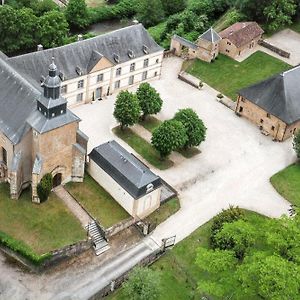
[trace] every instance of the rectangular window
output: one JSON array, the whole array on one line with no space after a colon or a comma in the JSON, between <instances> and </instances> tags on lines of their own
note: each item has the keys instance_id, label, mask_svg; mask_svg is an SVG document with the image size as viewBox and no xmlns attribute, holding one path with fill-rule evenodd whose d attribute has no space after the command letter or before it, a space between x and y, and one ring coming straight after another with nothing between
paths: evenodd
<instances>
[{"instance_id":1,"label":"rectangular window","mask_svg":"<svg viewBox=\"0 0 300 300\"><path fill-rule=\"evenodd\" d=\"M61 92L62 94L66 94L67 92L67 85L62 85L61 88Z\"/></svg>"},{"instance_id":2,"label":"rectangular window","mask_svg":"<svg viewBox=\"0 0 300 300\"><path fill-rule=\"evenodd\" d=\"M100 87L96 89L95 93L96 99L97 99L101 98L102 94L102 87Z\"/></svg>"},{"instance_id":3,"label":"rectangular window","mask_svg":"<svg viewBox=\"0 0 300 300\"><path fill-rule=\"evenodd\" d=\"M7 165L7 153L6 149L2 148L2 156L4 164Z\"/></svg>"},{"instance_id":4,"label":"rectangular window","mask_svg":"<svg viewBox=\"0 0 300 300\"><path fill-rule=\"evenodd\" d=\"M116 76L120 76L121 74L121 68L118 68L116 71Z\"/></svg>"},{"instance_id":5,"label":"rectangular window","mask_svg":"<svg viewBox=\"0 0 300 300\"><path fill-rule=\"evenodd\" d=\"M83 93L78 93L80 94L77 94L76 102L81 102L83 99Z\"/></svg>"},{"instance_id":6,"label":"rectangular window","mask_svg":"<svg viewBox=\"0 0 300 300\"><path fill-rule=\"evenodd\" d=\"M146 80L147 78L147 71L144 71L142 74L142 80Z\"/></svg>"},{"instance_id":7,"label":"rectangular window","mask_svg":"<svg viewBox=\"0 0 300 300\"><path fill-rule=\"evenodd\" d=\"M154 77L158 76L158 72L155 72L154 75Z\"/></svg>"},{"instance_id":8,"label":"rectangular window","mask_svg":"<svg viewBox=\"0 0 300 300\"><path fill-rule=\"evenodd\" d=\"M231 53L230 52L227 48L226 51L227 53Z\"/></svg>"},{"instance_id":9,"label":"rectangular window","mask_svg":"<svg viewBox=\"0 0 300 300\"><path fill-rule=\"evenodd\" d=\"M144 62L144 68L148 67L149 63L149 59L145 59Z\"/></svg>"},{"instance_id":10,"label":"rectangular window","mask_svg":"<svg viewBox=\"0 0 300 300\"><path fill-rule=\"evenodd\" d=\"M135 63L131 63L130 68L130 72L131 72L135 71Z\"/></svg>"},{"instance_id":11,"label":"rectangular window","mask_svg":"<svg viewBox=\"0 0 300 300\"><path fill-rule=\"evenodd\" d=\"M265 121L262 119L260 119L260 123L263 123Z\"/></svg>"},{"instance_id":12,"label":"rectangular window","mask_svg":"<svg viewBox=\"0 0 300 300\"><path fill-rule=\"evenodd\" d=\"M129 79L129 85L132 85L134 82L134 76L130 76Z\"/></svg>"},{"instance_id":13,"label":"rectangular window","mask_svg":"<svg viewBox=\"0 0 300 300\"><path fill-rule=\"evenodd\" d=\"M243 107L241 105L239 108L239 113L242 113L243 111Z\"/></svg>"},{"instance_id":14,"label":"rectangular window","mask_svg":"<svg viewBox=\"0 0 300 300\"><path fill-rule=\"evenodd\" d=\"M269 113L267 113L267 117L270 118L271 118Z\"/></svg>"},{"instance_id":15,"label":"rectangular window","mask_svg":"<svg viewBox=\"0 0 300 300\"><path fill-rule=\"evenodd\" d=\"M272 125L271 130L274 131L275 129L274 125L273 127Z\"/></svg>"},{"instance_id":16,"label":"rectangular window","mask_svg":"<svg viewBox=\"0 0 300 300\"><path fill-rule=\"evenodd\" d=\"M97 82L99 82L103 81L103 74L98 74L97 77Z\"/></svg>"},{"instance_id":17,"label":"rectangular window","mask_svg":"<svg viewBox=\"0 0 300 300\"><path fill-rule=\"evenodd\" d=\"M84 86L84 80L79 80L78 83L78 89L85 87Z\"/></svg>"},{"instance_id":18,"label":"rectangular window","mask_svg":"<svg viewBox=\"0 0 300 300\"><path fill-rule=\"evenodd\" d=\"M159 63L159 59L156 59L156 63L158 64Z\"/></svg>"},{"instance_id":19,"label":"rectangular window","mask_svg":"<svg viewBox=\"0 0 300 300\"><path fill-rule=\"evenodd\" d=\"M115 82L115 89L121 88L120 87L120 80L119 80Z\"/></svg>"}]
</instances>

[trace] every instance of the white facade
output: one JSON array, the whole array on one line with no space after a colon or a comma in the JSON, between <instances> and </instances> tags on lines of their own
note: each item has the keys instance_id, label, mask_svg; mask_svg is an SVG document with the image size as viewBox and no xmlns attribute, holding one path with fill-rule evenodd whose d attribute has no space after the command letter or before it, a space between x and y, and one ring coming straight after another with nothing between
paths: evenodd
<instances>
[{"instance_id":1,"label":"white facade","mask_svg":"<svg viewBox=\"0 0 300 300\"><path fill-rule=\"evenodd\" d=\"M68 106L72 107L80 104L87 103L102 98L119 90L128 88L129 86L160 77L163 57L163 51L154 53L142 56L143 57L134 58L126 62L115 65L104 57L100 60L96 66L91 70L89 74L80 76L73 79L62 81L62 94L68 101ZM83 80L83 84L79 83ZM117 73L118 68L120 71Z\"/></svg>"},{"instance_id":2,"label":"white facade","mask_svg":"<svg viewBox=\"0 0 300 300\"><path fill-rule=\"evenodd\" d=\"M160 204L161 187L158 188L150 192L139 199L135 199L124 189L109 175L100 167L92 160L90 159L87 171L107 192L111 194L114 199L133 217L144 218L150 214L158 208L159 208Z\"/></svg>"}]
</instances>

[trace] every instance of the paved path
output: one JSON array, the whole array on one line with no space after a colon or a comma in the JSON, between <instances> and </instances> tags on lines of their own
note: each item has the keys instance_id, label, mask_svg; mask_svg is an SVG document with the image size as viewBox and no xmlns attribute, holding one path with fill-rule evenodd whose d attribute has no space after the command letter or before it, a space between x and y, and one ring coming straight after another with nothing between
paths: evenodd
<instances>
[{"instance_id":1,"label":"paved path","mask_svg":"<svg viewBox=\"0 0 300 300\"><path fill-rule=\"evenodd\" d=\"M90 217L82 208L76 201L65 189L62 185L60 185L54 189L55 194L61 199L70 210L78 219L81 223L84 228L93 220Z\"/></svg>"},{"instance_id":2,"label":"paved path","mask_svg":"<svg viewBox=\"0 0 300 300\"><path fill-rule=\"evenodd\" d=\"M200 146L202 153L191 159L185 159L169 170L162 171L151 168L169 183L176 187L180 194L181 209L165 222L157 227L151 237L159 243L162 238L176 234L178 242L189 235L197 228L206 222L223 208L227 208L231 204L252 210L271 217L278 217L287 211L289 203L276 193L269 181L271 176L291 163L296 159L290 140L283 143L272 142L271 138L261 135L258 128L245 119L237 117L231 110L216 101L210 89L198 90L177 79L177 75L182 61L178 58L169 58L164 63L162 79L151 83L160 93L164 102L163 110L157 117L162 120L172 118L179 108L191 107L197 112L208 128L206 141ZM120 270L125 271L129 268L152 250L139 244L138 248L132 249L130 253L120 255L104 268L101 264L101 255L97 263L75 266L54 274L33 275L27 274L4 263L4 258L0 254L0 299L85 299L109 280L117 275ZM111 96L106 100L90 105L78 107L73 110L82 120L80 127L90 138L88 147L89 151L94 147L115 137L110 129L117 125L112 115L115 96ZM118 140L129 151L134 152L125 142Z\"/></svg>"}]
</instances>

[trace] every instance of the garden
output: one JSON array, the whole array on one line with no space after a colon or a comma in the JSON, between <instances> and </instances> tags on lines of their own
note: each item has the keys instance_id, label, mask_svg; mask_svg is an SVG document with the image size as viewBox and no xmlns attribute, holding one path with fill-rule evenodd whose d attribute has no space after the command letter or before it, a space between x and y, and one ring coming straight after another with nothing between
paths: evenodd
<instances>
[{"instance_id":1,"label":"garden","mask_svg":"<svg viewBox=\"0 0 300 300\"><path fill-rule=\"evenodd\" d=\"M222 93L234 101L237 99L237 92L241 89L258 82L278 73L288 70L291 66L285 63L280 60L260 51L258 51L242 62L238 62L224 55L220 54L216 60L212 63L208 63L200 60L196 60L191 64L188 62L184 64L184 68L189 73Z\"/></svg>"},{"instance_id":2,"label":"garden","mask_svg":"<svg viewBox=\"0 0 300 300\"><path fill-rule=\"evenodd\" d=\"M86 233L79 222L72 214L60 199L57 198L55 194L51 193L49 198L46 202L39 204L35 204L31 202L31 189L24 190L19 199L15 200L10 199L9 190L9 185L3 182L0 186L0 236L2 244L4 239L6 245L10 245L14 249L21 254L30 253L29 257L37 257L63 247L86 239Z\"/></svg>"}]
</instances>

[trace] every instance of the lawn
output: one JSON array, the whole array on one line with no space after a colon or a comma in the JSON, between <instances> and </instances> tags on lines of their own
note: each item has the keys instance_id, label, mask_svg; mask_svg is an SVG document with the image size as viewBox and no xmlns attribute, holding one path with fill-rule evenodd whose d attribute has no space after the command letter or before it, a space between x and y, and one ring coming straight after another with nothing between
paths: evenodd
<instances>
[{"instance_id":1,"label":"lawn","mask_svg":"<svg viewBox=\"0 0 300 300\"><path fill-rule=\"evenodd\" d=\"M74 198L81 203L82 206L106 228L107 228L130 217L128 213L123 209L109 193L105 190L89 175L85 174L84 182L80 183L70 182L66 184L66 188Z\"/></svg>"},{"instance_id":2,"label":"lawn","mask_svg":"<svg viewBox=\"0 0 300 300\"><path fill-rule=\"evenodd\" d=\"M279 194L282 196L291 203L300 207L300 165L298 164L292 164L283 170L272 176L270 180L272 184Z\"/></svg>"},{"instance_id":3,"label":"lawn","mask_svg":"<svg viewBox=\"0 0 300 300\"><path fill-rule=\"evenodd\" d=\"M49 199L45 202L41 204L35 204L31 202L31 191L28 189L22 193L18 200L13 200L9 198L9 184L0 184L0 231L9 235L15 239L20 240L27 244L32 250L38 254L43 254L48 252L76 242L86 238L86 234L80 223L68 210L64 203L53 194L51 194Z\"/></svg>"},{"instance_id":4,"label":"lawn","mask_svg":"<svg viewBox=\"0 0 300 300\"><path fill-rule=\"evenodd\" d=\"M273 75L289 69L291 66L271 56L260 51L253 54L247 59L240 63L224 55L220 54L217 59L213 63L209 63L199 60L197 60L187 68L187 72L199 78L206 83L230 98L235 101L237 97L237 92L241 89L267 78Z\"/></svg>"},{"instance_id":5,"label":"lawn","mask_svg":"<svg viewBox=\"0 0 300 300\"><path fill-rule=\"evenodd\" d=\"M164 170L169 168L173 166L173 162L172 161L167 159L163 160L162 161L159 154L152 146L152 145L142 138L133 132L130 128L126 128L126 129L122 131L119 127L117 127L113 129L113 131L116 135L124 141L138 153L152 165L157 168L161 170Z\"/></svg>"},{"instance_id":6,"label":"lawn","mask_svg":"<svg viewBox=\"0 0 300 300\"><path fill-rule=\"evenodd\" d=\"M158 127L162 122L154 117L152 116L150 116L145 119L147 120L140 121L140 123L139 124L152 133L156 127ZM177 152L178 152L186 158L191 158L200 153L202 152L197 148L195 147L190 147L192 148L182 149L178 150Z\"/></svg>"},{"instance_id":7,"label":"lawn","mask_svg":"<svg viewBox=\"0 0 300 300\"><path fill-rule=\"evenodd\" d=\"M176 245L173 249L169 251L155 263L150 267L155 270L159 271L161 275L161 297L157 300L169 300L178 299L182 300L197 299L201 299L202 294L200 290L197 289L197 283L201 277L206 277L207 275L199 270L195 263L197 248L201 246L208 248L209 246L209 237L212 220L199 228L188 237ZM261 226L266 218L253 212L246 211L246 216L249 221L256 226ZM123 293L122 288L108 298L112 300L125 300L126 298Z\"/></svg>"},{"instance_id":8,"label":"lawn","mask_svg":"<svg viewBox=\"0 0 300 300\"><path fill-rule=\"evenodd\" d=\"M155 211L144 220L145 221L149 222L151 224L157 224L157 225L163 222L167 219L172 215L176 213L180 208L180 203L178 198L176 197L174 198L169 200L165 203L163 204Z\"/></svg>"}]
</instances>

